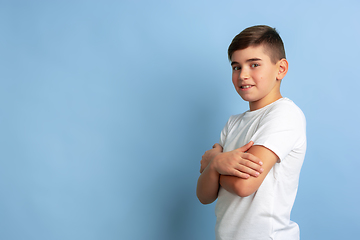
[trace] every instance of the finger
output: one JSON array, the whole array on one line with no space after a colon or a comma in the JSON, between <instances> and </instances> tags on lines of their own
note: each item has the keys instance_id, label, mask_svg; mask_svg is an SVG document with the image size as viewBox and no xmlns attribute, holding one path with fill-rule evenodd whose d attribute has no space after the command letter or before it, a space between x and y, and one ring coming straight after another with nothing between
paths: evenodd
<instances>
[{"instance_id":1,"label":"finger","mask_svg":"<svg viewBox=\"0 0 360 240\"><path fill-rule=\"evenodd\" d=\"M261 166L262 164L263 166L263 161L262 163L261 159L250 153L244 153L241 157L244 159L251 161Z\"/></svg>"},{"instance_id":2,"label":"finger","mask_svg":"<svg viewBox=\"0 0 360 240\"><path fill-rule=\"evenodd\" d=\"M232 174L234 176L241 178L246 179L250 177L250 175L246 173L240 171L234 170Z\"/></svg>"},{"instance_id":3,"label":"finger","mask_svg":"<svg viewBox=\"0 0 360 240\"><path fill-rule=\"evenodd\" d=\"M220 144L216 143L213 145L213 148L217 148L222 150L222 146Z\"/></svg>"},{"instance_id":4,"label":"finger","mask_svg":"<svg viewBox=\"0 0 360 240\"><path fill-rule=\"evenodd\" d=\"M262 168L263 167L253 162L249 161L247 161L246 164L243 165L245 166L260 173L261 173L265 170Z\"/></svg>"},{"instance_id":5,"label":"finger","mask_svg":"<svg viewBox=\"0 0 360 240\"><path fill-rule=\"evenodd\" d=\"M238 147L238 151L245 152L249 150L253 144L255 142L251 141L250 142L243 146L239 148Z\"/></svg>"},{"instance_id":6,"label":"finger","mask_svg":"<svg viewBox=\"0 0 360 240\"><path fill-rule=\"evenodd\" d=\"M237 170L245 174L248 174L254 177L258 177L260 174L260 172L249 167L244 165L239 164L237 167Z\"/></svg>"},{"instance_id":7,"label":"finger","mask_svg":"<svg viewBox=\"0 0 360 240\"><path fill-rule=\"evenodd\" d=\"M243 159L243 160L239 162L239 164L251 169L252 169L260 173L261 173L265 170L262 167L262 162L260 161L261 164L259 164L258 160L254 161L246 160L248 159Z\"/></svg>"}]
</instances>

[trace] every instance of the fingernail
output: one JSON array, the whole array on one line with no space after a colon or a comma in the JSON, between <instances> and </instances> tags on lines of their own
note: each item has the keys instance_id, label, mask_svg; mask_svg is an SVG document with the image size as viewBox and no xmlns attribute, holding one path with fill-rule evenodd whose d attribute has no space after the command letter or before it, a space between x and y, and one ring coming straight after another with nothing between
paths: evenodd
<instances>
[{"instance_id":1,"label":"fingernail","mask_svg":"<svg viewBox=\"0 0 360 240\"><path fill-rule=\"evenodd\" d=\"M261 167L260 172L263 172L265 170L262 168Z\"/></svg>"},{"instance_id":2,"label":"fingernail","mask_svg":"<svg viewBox=\"0 0 360 240\"><path fill-rule=\"evenodd\" d=\"M263 165L263 162L260 161L259 164L262 165Z\"/></svg>"}]
</instances>

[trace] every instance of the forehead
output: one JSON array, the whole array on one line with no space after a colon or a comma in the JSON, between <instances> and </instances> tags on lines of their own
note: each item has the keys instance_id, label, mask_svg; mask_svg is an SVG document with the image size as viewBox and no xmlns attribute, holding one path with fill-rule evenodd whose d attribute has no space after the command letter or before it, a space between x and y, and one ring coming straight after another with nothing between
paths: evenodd
<instances>
[{"instance_id":1,"label":"forehead","mask_svg":"<svg viewBox=\"0 0 360 240\"><path fill-rule=\"evenodd\" d=\"M262 45L258 45L260 46L250 46L244 49L238 50L237 50L232 54L231 58L231 62L236 62L240 63L245 62L250 59L260 59L263 61L271 61L270 57L266 51L265 47Z\"/></svg>"}]
</instances>

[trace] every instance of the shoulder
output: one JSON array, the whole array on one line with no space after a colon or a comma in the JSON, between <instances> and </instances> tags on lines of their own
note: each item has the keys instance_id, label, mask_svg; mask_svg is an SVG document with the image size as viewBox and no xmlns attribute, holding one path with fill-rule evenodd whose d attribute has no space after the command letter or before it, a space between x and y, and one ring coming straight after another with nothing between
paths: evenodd
<instances>
[{"instance_id":1,"label":"shoulder","mask_svg":"<svg viewBox=\"0 0 360 240\"><path fill-rule=\"evenodd\" d=\"M241 120L245 113L240 114L234 115L233 115L229 118L222 131L221 132L220 138L220 142L219 142L221 146L224 146L224 144L227 138L228 134L234 130L238 125L241 121Z\"/></svg>"},{"instance_id":2,"label":"shoulder","mask_svg":"<svg viewBox=\"0 0 360 240\"><path fill-rule=\"evenodd\" d=\"M305 149L306 143L306 122L304 114L296 104L289 99L283 98L269 106L264 113L256 131L252 138L254 142L254 145L262 145L273 151L282 160L291 151L295 149Z\"/></svg>"},{"instance_id":3,"label":"shoulder","mask_svg":"<svg viewBox=\"0 0 360 240\"><path fill-rule=\"evenodd\" d=\"M273 111L280 113L288 113L300 115L304 116L303 112L302 111L293 101L288 98L283 98L273 103L272 108L271 106L270 110Z\"/></svg>"},{"instance_id":4,"label":"shoulder","mask_svg":"<svg viewBox=\"0 0 360 240\"><path fill-rule=\"evenodd\" d=\"M232 114L229 118L229 121L234 122L232 121L237 121L237 120L242 118L246 112L244 112L239 114L233 115Z\"/></svg>"},{"instance_id":5,"label":"shoulder","mask_svg":"<svg viewBox=\"0 0 360 240\"><path fill-rule=\"evenodd\" d=\"M292 123L297 125L300 124L304 124L306 123L306 119L304 114L300 108L291 100L287 98L283 98L270 105L264 112L263 118L264 118L268 121L274 120L277 121L277 124L284 123L290 124Z\"/></svg>"},{"instance_id":6,"label":"shoulder","mask_svg":"<svg viewBox=\"0 0 360 240\"><path fill-rule=\"evenodd\" d=\"M229 129L233 128L236 123L240 122L243 117L244 116L246 112L243 113L234 115L233 115L229 117L227 124L226 124Z\"/></svg>"}]
</instances>

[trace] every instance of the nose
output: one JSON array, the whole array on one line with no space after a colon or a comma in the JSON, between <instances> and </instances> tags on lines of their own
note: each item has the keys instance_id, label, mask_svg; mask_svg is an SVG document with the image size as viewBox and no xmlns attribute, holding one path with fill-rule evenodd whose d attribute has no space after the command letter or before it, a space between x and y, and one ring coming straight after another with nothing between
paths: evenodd
<instances>
[{"instance_id":1,"label":"nose","mask_svg":"<svg viewBox=\"0 0 360 240\"><path fill-rule=\"evenodd\" d=\"M244 80L249 78L249 72L244 68L242 69L241 70L239 74L239 78L240 80Z\"/></svg>"}]
</instances>

